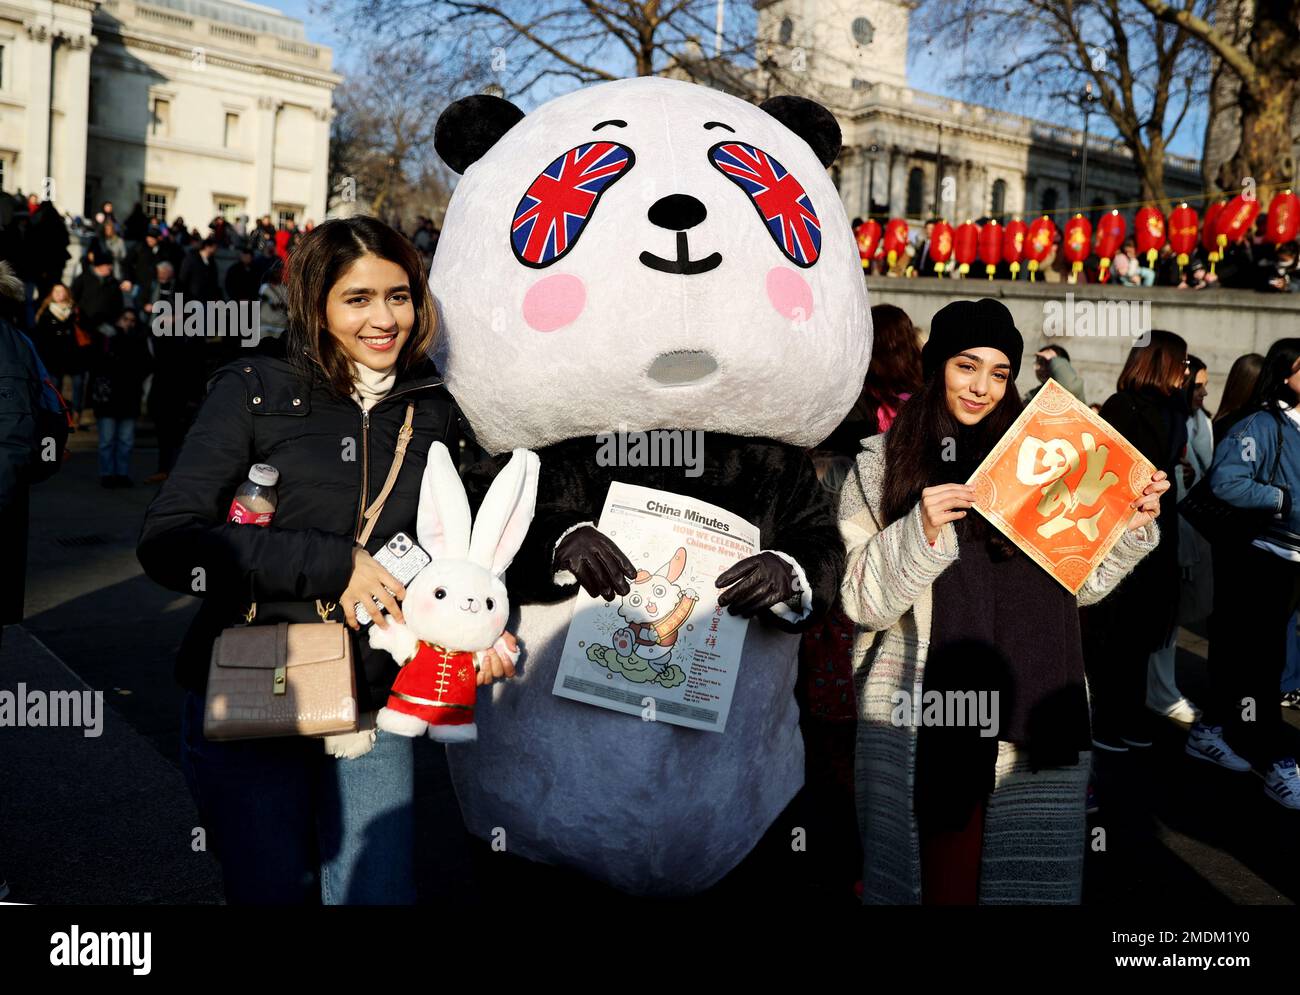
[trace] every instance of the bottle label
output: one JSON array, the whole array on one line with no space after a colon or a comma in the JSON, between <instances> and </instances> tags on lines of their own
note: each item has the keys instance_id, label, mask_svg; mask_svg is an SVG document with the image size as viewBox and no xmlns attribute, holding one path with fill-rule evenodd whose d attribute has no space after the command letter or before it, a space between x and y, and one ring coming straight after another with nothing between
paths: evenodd
<instances>
[{"instance_id":1,"label":"bottle label","mask_svg":"<svg viewBox=\"0 0 1300 995\"><path fill-rule=\"evenodd\" d=\"M240 524L250 524L260 526L269 526L275 512L256 512L251 510L236 498L232 502L228 514L228 522Z\"/></svg>"}]
</instances>

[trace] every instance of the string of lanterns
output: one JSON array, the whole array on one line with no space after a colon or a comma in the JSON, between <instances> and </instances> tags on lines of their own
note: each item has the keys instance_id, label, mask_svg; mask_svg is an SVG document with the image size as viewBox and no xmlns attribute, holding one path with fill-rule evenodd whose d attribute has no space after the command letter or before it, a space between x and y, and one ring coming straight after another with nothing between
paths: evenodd
<instances>
[{"instance_id":1,"label":"string of lanterns","mask_svg":"<svg viewBox=\"0 0 1300 995\"><path fill-rule=\"evenodd\" d=\"M964 278L977 261L983 263L986 276L991 280L999 263L1005 263L1016 280L1024 262L1032 282L1057 238L1057 227L1045 214L1028 224L1017 217L1003 225L994 219L981 226L968 219L954 228L945 220L937 220L930 237L929 254L939 275L953 263ZM1228 246L1244 240L1261 212L1260 200L1237 194L1233 199L1209 204L1202 219L1185 201L1172 209L1167 220L1158 207L1143 205L1134 217L1134 237L1137 249L1152 266L1167 241L1181 267L1186 265L1198 242L1209 260L1211 273ZM1087 257L1094 254L1099 258L1099 282L1109 282L1111 261L1124 244L1128 228L1124 216L1115 208L1100 216L1095 231L1089 219L1078 212L1063 225L1060 251L1072 268L1068 280L1075 283ZM882 258L891 269L907 249L909 229L907 221L893 217L884 227L870 218L854 231L863 268ZM1264 236L1276 246L1295 238L1300 227L1300 199L1290 188L1275 194L1267 210Z\"/></svg>"}]
</instances>

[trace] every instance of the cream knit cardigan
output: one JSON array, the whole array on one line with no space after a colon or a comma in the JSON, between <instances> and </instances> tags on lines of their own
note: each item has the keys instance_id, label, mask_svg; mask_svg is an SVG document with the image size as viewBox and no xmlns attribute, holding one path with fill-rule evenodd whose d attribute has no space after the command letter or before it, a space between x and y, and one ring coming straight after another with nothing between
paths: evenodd
<instances>
[{"instance_id":1,"label":"cream knit cardigan","mask_svg":"<svg viewBox=\"0 0 1300 995\"><path fill-rule=\"evenodd\" d=\"M884 436L869 437L840 493L839 522L849 557L840 595L844 610L857 626L853 655L859 714L855 760L856 802L865 855L865 904L917 904L921 901L919 845L912 805L916 731L910 724L894 725L895 691L920 696L931 627L933 581L960 555L954 525L945 523L933 548L925 537L919 504L910 514L882 529L881 493L884 470ZM1077 904L1080 900L1085 837L1085 792L1091 753L1083 752L1078 766L1031 772L1025 757L1011 743L1000 742L994 789L986 810L979 899L981 904ZM1082 607L1099 601L1115 587L1158 542L1159 530L1153 521L1140 530L1126 532L1080 588L1077 601Z\"/></svg>"}]
</instances>

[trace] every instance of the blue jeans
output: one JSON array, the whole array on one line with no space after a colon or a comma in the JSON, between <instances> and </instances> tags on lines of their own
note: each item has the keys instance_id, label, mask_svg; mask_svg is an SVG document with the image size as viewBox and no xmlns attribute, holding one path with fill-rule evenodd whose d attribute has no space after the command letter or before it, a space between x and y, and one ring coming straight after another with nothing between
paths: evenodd
<instances>
[{"instance_id":1,"label":"blue jeans","mask_svg":"<svg viewBox=\"0 0 1300 995\"><path fill-rule=\"evenodd\" d=\"M182 726L181 767L196 802L209 844L221 865L228 904L413 904L415 900L414 847L414 755L412 739L379 731L374 749L360 758L343 760L326 755L321 739L301 737L219 742L209 741L202 734L204 698L192 692L186 696Z\"/></svg>"},{"instance_id":2,"label":"blue jeans","mask_svg":"<svg viewBox=\"0 0 1300 995\"><path fill-rule=\"evenodd\" d=\"M1283 693L1291 691L1300 690L1300 633L1296 630L1300 622L1300 613L1292 615L1287 624L1287 646L1286 663L1282 676L1280 689Z\"/></svg>"},{"instance_id":3,"label":"blue jeans","mask_svg":"<svg viewBox=\"0 0 1300 995\"><path fill-rule=\"evenodd\" d=\"M136 420L132 418L105 418L97 418L99 472L101 477L120 476L129 476L130 460L134 443Z\"/></svg>"}]
</instances>

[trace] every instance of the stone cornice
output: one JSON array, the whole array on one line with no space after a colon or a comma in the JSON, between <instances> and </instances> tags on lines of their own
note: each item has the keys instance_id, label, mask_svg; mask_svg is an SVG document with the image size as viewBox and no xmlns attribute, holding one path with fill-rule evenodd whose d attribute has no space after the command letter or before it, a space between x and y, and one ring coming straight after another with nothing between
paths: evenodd
<instances>
[{"instance_id":1,"label":"stone cornice","mask_svg":"<svg viewBox=\"0 0 1300 995\"><path fill-rule=\"evenodd\" d=\"M203 46L203 59L206 64L326 88L332 91L344 78L339 74L322 70L312 71L307 69L268 65L249 59L244 59L232 54L215 52ZM145 35L133 30L123 32L107 29L102 24L95 27L97 35L117 42L125 48L137 48L177 57L189 61L192 57L196 46L184 44Z\"/></svg>"}]
</instances>

